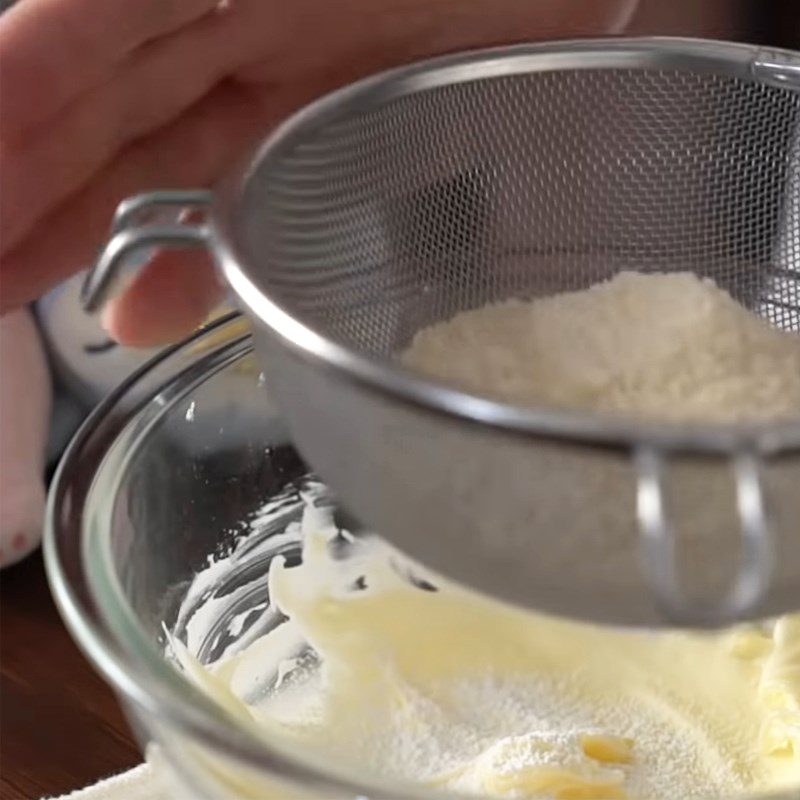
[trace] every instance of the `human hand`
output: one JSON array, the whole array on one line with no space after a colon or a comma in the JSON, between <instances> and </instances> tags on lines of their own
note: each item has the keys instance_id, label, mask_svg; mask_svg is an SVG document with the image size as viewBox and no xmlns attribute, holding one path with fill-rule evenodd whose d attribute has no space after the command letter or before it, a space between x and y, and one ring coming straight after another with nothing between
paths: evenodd
<instances>
[{"instance_id":1,"label":"human hand","mask_svg":"<svg viewBox=\"0 0 800 800\"><path fill-rule=\"evenodd\" d=\"M364 74L416 58L457 49L518 40L611 32L624 25L637 0L294 0L235 0L221 8L216 0L139 0L134 6L124 0L25 0L0 17L0 70L4 76L0 100L0 311L5 312L33 299L63 277L91 263L105 235L116 204L126 196L154 188L208 188L277 122L313 97ZM157 254L107 310L106 322L111 334L127 344L150 345L177 338L200 322L223 292L206 257L173 251Z\"/></svg>"}]
</instances>

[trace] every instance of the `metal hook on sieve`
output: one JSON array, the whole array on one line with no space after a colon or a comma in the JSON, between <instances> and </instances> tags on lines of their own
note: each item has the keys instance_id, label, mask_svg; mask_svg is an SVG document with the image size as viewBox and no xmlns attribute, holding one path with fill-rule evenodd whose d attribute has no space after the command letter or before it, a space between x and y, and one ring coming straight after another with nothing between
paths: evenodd
<instances>
[{"instance_id":1,"label":"metal hook on sieve","mask_svg":"<svg viewBox=\"0 0 800 800\"><path fill-rule=\"evenodd\" d=\"M643 566L656 600L669 617L680 623L703 626L724 624L750 613L764 598L769 588L774 567L774 536L767 518L758 457L751 452L741 451L732 458L742 546L741 559L736 577L727 592L718 601L700 602L688 596L682 588L677 566L675 530L668 518L664 494L664 456L653 448L643 448L637 455L638 480L637 491L637 513L642 540L641 551Z\"/></svg>"},{"instance_id":2,"label":"metal hook on sieve","mask_svg":"<svg viewBox=\"0 0 800 800\"><path fill-rule=\"evenodd\" d=\"M149 223L158 210L175 209L182 211L201 211L208 207L212 196L210 192L199 190L165 190L141 194L127 199L118 206L111 228L111 238L87 276L82 288L81 301L87 312L95 312L106 302L123 266L130 255L147 247L173 248L206 247L209 239L209 225L178 222L167 224Z\"/></svg>"}]
</instances>

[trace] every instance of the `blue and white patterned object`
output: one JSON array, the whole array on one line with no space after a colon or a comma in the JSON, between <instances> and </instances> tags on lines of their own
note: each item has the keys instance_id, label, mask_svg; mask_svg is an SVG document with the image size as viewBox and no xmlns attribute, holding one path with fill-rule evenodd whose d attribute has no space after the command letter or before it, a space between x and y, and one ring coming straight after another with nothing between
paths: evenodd
<instances>
[{"instance_id":1,"label":"blue and white patterned object","mask_svg":"<svg viewBox=\"0 0 800 800\"><path fill-rule=\"evenodd\" d=\"M72 434L90 409L135 370L157 353L158 349L136 349L121 347L111 340L102 327L98 315L86 314L80 302L80 292L85 274L79 274L58 286L35 304L42 337L50 360L56 391L48 460L52 461L58 457Z\"/></svg>"}]
</instances>

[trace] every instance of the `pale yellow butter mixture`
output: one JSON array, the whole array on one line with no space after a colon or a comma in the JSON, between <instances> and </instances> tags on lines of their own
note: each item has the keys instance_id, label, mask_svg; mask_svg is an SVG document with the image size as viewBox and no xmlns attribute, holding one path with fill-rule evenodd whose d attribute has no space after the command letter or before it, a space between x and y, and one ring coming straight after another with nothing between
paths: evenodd
<instances>
[{"instance_id":1,"label":"pale yellow butter mixture","mask_svg":"<svg viewBox=\"0 0 800 800\"><path fill-rule=\"evenodd\" d=\"M341 558L341 534L314 513L305 520L303 564L289 568L279 559L272 564L269 581L272 600L290 619L240 653L216 665L206 686L269 733L346 766L359 776L370 775L488 796L561 800L654 800L727 797L789 787L800 788L800 616L789 616L768 624L715 633L617 631L560 620L509 607L424 574L379 540L347 542L347 557ZM253 684L271 669L278 674L277 688L259 697L250 697Z\"/></svg>"}]
</instances>

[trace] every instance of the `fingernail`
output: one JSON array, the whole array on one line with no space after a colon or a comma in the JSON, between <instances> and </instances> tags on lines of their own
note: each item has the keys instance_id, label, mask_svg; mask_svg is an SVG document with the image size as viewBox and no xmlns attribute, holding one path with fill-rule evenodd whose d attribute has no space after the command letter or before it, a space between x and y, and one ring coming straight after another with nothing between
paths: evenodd
<instances>
[{"instance_id":1,"label":"fingernail","mask_svg":"<svg viewBox=\"0 0 800 800\"><path fill-rule=\"evenodd\" d=\"M110 300L101 309L99 320L102 329L111 335L114 327L114 314L115 310L114 305L115 305L114 300Z\"/></svg>"}]
</instances>

